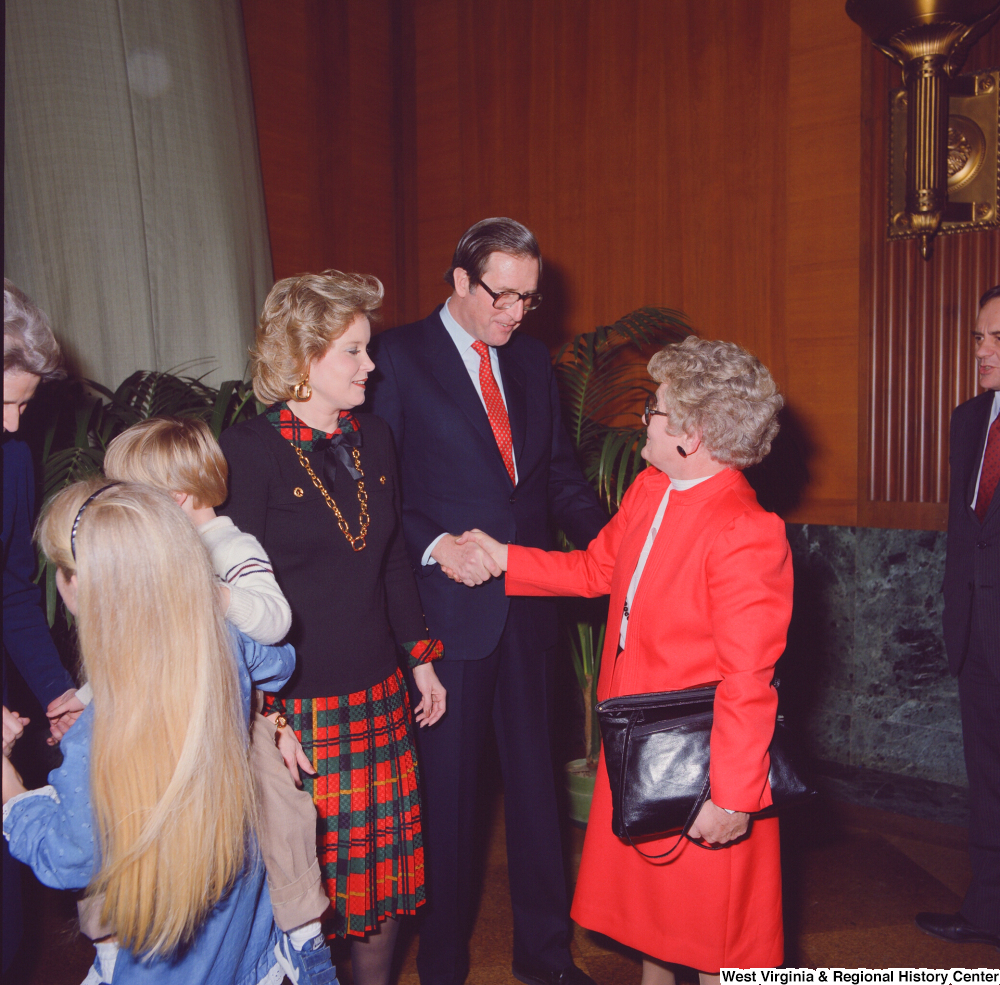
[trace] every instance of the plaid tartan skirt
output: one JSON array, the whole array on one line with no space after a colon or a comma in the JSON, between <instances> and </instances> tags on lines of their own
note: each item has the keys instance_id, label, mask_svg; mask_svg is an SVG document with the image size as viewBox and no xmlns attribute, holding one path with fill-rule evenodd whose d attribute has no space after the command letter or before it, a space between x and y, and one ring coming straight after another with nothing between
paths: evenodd
<instances>
[{"instance_id":1,"label":"plaid tartan skirt","mask_svg":"<svg viewBox=\"0 0 1000 985\"><path fill-rule=\"evenodd\" d=\"M330 698L277 700L318 774L304 780L319 813L318 859L325 887L337 916L335 935L364 935L389 916L412 915L425 899L425 879L417 764L409 696L400 670L369 689Z\"/></svg>"}]
</instances>

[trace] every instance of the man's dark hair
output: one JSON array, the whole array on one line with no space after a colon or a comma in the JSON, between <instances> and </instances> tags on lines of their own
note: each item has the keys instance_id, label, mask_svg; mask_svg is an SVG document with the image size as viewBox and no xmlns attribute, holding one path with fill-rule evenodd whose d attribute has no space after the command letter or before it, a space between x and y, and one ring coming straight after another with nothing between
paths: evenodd
<instances>
[{"instance_id":1,"label":"man's dark hair","mask_svg":"<svg viewBox=\"0 0 1000 985\"><path fill-rule=\"evenodd\" d=\"M454 270L461 267L468 273L471 285L478 285L492 253L497 252L520 258L533 258L538 260L540 276L542 268L542 259L538 244L532 232L519 222L505 217L496 217L478 221L463 234L455 250L451 266L444 276L445 281L454 288Z\"/></svg>"},{"instance_id":2,"label":"man's dark hair","mask_svg":"<svg viewBox=\"0 0 1000 985\"><path fill-rule=\"evenodd\" d=\"M980 310L989 302L997 298L1000 298L1000 285L996 285L985 292L982 296L979 303Z\"/></svg>"}]
</instances>

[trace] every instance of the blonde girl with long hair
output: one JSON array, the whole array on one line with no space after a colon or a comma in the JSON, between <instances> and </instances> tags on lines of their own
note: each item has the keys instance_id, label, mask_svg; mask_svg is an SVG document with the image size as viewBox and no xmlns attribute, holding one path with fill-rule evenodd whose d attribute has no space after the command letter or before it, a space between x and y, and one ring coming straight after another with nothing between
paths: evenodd
<instances>
[{"instance_id":1,"label":"blonde girl with long hair","mask_svg":"<svg viewBox=\"0 0 1000 985\"><path fill-rule=\"evenodd\" d=\"M93 480L69 487L54 498L40 522L39 539L46 556L57 566L57 586L77 622L82 670L94 693L91 704L62 740L63 766L49 774L50 786L27 792L6 756L3 761L4 832L13 855L30 866L44 884L104 895L102 921L113 930L120 948L111 968L103 967L101 951L87 982L182 982L186 985L249 985L282 980L274 952L277 938L255 841L256 796L247 756L250 675L284 681L295 667L293 650L259 645L227 626L214 585L212 564L198 534L166 494L141 485Z\"/></svg>"}]
</instances>

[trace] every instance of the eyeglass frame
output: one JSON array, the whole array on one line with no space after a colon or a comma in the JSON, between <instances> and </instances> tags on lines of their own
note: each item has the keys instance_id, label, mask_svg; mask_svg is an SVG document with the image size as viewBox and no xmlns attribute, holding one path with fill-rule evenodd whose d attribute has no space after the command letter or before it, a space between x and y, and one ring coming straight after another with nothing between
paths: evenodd
<instances>
[{"instance_id":1,"label":"eyeglass frame","mask_svg":"<svg viewBox=\"0 0 1000 985\"><path fill-rule=\"evenodd\" d=\"M525 303L525 312L536 309L541 303L543 299L542 295L537 292L522 293L511 291L495 292L481 280L478 282L492 299L492 306L498 310L507 310L513 307L520 301ZM496 302L505 295L515 295L517 299L505 307L499 307ZM529 300L531 303L530 308L528 304Z\"/></svg>"},{"instance_id":2,"label":"eyeglass frame","mask_svg":"<svg viewBox=\"0 0 1000 985\"><path fill-rule=\"evenodd\" d=\"M657 394L648 394L645 404L641 419L643 425L648 426L653 416L661 416L670 417L669 412L665 412L653 409L658 403Z\"/></svg>"}]
</instances>

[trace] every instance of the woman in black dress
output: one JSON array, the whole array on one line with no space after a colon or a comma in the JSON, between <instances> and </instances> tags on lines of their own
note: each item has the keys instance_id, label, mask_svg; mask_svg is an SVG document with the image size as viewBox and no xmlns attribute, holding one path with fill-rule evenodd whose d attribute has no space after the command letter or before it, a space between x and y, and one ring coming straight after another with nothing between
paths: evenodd
<instances>
[{"instance_id":1,"label":"woman in black dress","mask_svg":"<svg viewBox=\"0 0 1000 985\"><path fill-rule=\"evenodd\" d=\"M320 817L319 863L335 915L335 935L352 937L351 962L357 985L388 982L399 916L414 913L424 900L424 872L418 778L409 699L398 656L403 649L422 697L414 712L419 726L433 725L445 711L445 694L431 664L444 651L427 629L402 535L395 453L388 425L374 415L353 413L364 402L366 377L374 367L366 352L370 336L369 317L382 303L382 284L374 278L330 271L278 281L266 299L252 353L254 391L269 410L226 431L220 440L229 465L230 496L222 512L261 541L294 614L289 640L297 648L298 666L288 686L264 708L294 730L313 774L307 781Z\"/></svg>"}]
</instances>

